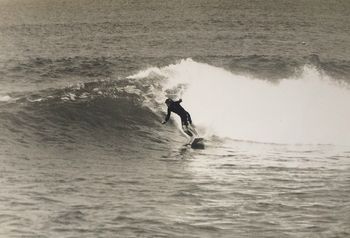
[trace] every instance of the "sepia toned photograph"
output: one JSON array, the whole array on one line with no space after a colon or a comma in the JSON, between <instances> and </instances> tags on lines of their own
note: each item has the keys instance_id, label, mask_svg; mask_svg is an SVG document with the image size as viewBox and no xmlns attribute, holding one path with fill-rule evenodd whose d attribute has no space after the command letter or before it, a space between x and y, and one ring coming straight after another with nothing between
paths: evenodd
<instances>
[{"instance_id":1,"label":"sepia toned photograph","mask_svg":"<svg viewBox=\"0 0 350 238\"><path fill-rule=\"evenodd\" d=\"M0 0L0 238L345 238L350 237L350 0Z\"/></svg>"}]
</instances>

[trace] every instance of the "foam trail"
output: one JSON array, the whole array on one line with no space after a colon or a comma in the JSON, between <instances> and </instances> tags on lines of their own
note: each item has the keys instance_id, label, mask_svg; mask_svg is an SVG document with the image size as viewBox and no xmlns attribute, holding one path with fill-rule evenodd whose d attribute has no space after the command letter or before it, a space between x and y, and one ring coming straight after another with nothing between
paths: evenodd
<instances>
[{"instance_id":1,"label":"foam trail","mask_svg":"<svg viewBox=\"0 0 350 238\"><path fill-rule=\"evenodd\" d=\"M288 143L335 144L350 145L350 91L348 85L340 85L311 66L304 66L303 73L293 78L282 79L277 85L264 80L254 79L248 76L238 75L217 67L187 59L179 63L162 68L151 68L130 77L135 78L153 77L157 75L165 78L163 96L169 96L169 92L175 92L174 97L180 97L184 100L183 105L191 114L196 124L212 130L216 135L230 138L263 142Z\"/></svg>"}]
</instances>

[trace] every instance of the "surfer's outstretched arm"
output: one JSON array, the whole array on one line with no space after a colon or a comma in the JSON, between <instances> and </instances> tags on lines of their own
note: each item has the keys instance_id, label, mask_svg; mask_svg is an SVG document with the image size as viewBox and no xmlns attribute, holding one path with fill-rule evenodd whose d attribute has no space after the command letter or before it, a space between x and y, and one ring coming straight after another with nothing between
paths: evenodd
<instances>
[{"instance_id":1,"label":"surfer's outstretched arm","mask_svg":"<svg viewBox=\"0 0 350 238\"><path fill-rule=\"evenodd\" d=\"M171 113L170 109L168 108L167 114L163 122L161 123L164 124L169 120Z\"/></svg>"}]
</instances>

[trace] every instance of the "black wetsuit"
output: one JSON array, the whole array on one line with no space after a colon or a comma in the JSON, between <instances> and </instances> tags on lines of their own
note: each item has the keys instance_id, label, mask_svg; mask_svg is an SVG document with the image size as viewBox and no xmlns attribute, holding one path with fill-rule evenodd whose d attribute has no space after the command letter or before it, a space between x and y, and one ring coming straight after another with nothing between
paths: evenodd
<instances>
[{"instance_id":1,"label":"black wetsuit","mask_svg":"<svg viewBox=\"0 0 350 238\"><path fill-rule=\"evenodd\" d=\"M171 112L173 112L179 115L180 116L182 125L189 126L187 125L192 124L192 121L190 115L180 104L182 102L181 98L179 101L175 101L171 102L171 103L168 107L168 111L167 115L165 119L165 122L169 120Z\"/></svg>"}]
</instances>

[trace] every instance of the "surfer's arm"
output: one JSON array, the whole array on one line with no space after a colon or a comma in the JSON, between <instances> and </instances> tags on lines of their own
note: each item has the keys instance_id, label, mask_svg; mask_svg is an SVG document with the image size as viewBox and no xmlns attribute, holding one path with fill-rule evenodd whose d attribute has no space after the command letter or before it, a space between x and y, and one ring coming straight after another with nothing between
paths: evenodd
<instances>
[{"instance_id":1,"label":"surfer's arm","mask_svg":"<svg viewBox=\"0 0 350 238\"><path fill-rule=\"evenodd\" d=\"M164 121L161 123L164 124L169 120L171 112L169 108L168 107L168 111Z\"/></svg>"},{"instance_id":2,"label":"surfer's arm","mask_svg":"<svg viewBox=\"0 0 350 238\"><path fill-rule=\"evenodd\" d=\"M176 101L176 103L181 103L182 101L182 99L178 99L180 100Z\"/></svg>"}]
</instances>

